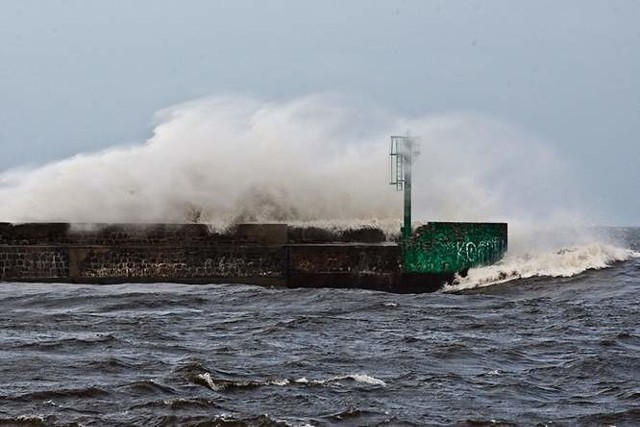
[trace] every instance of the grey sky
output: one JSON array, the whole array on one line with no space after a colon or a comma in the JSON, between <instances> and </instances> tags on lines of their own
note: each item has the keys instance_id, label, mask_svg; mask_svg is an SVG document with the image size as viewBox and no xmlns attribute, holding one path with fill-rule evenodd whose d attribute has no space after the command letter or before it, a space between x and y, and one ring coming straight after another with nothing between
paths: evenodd
<instances>
[{"instance_id":1,"label":"grey sky","mask_svg":"<svg viewBox=\"0 0 640 427\"><path fill-rule=\"evenodd\" d=\"M461 111L483 112L508 121L549 142L571 163L593 203L606 207L602 222L640 225L640 171L640 2L630 1L381 1L230 1L185 0L173 1L0 0L0 169L62 158L80 151L91 151L115 144L143 141L149 134L152 113L171 104L206 95L225 93L251 94L268 99L297 96L320 91L337 91L369 100L388 110L408 115Z\"/></svg>"}]
</instances>

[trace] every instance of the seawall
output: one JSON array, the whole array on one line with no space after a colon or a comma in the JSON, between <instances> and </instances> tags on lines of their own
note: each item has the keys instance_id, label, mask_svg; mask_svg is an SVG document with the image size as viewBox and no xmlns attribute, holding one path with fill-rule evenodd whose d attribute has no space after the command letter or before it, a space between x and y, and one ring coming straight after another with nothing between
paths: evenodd
<instances>
[{"instance_id":1,"label":"seawall","mask_svg":"<svg viewBox=\"0 0 640 427\"><path fill-rule=\"evenodd\" d=\"M280 224L242 224L226 233L218 233L201 224L120 224L116 225L96 224L37 223L19 224L0 223L0 281L13 281L95 283L99 284L137 282L221 283L245 283L274 286L303 287L357 287L399 292L402 277L400 249L396 243L387 241L383 232L372 227L338 232L315 228L298 228Z\"/></svg>"},{"instance_id":2,"label":"seawall","mask_svg":"<svg viewBox=\"0 0 640 427\"><path fill-rule=\"evenodd\" d=\"M473 223L433 222L417 227L409 237L400 244L388 240L380 229L367 227L336 232L312 227L302 228L279 224L240 224L225 233L216 232L201 224L78 224L54 223L0 224L0 281L67 282L101 284L135 282L224 283L243 283L273 286L362 288L395 292L430 292L440 288L457 274L466 274L469 268L498 262L507 250L507 223Z\"/></svg>"}]
</instances>

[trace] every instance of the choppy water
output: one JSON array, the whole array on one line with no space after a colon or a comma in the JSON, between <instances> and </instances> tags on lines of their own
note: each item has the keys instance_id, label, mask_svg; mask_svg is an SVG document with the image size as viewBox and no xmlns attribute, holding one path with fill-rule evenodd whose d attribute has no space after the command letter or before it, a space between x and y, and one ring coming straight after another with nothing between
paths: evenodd
<instances>
[{"instance_id":1,"label":"choppy water","mask_svg":"<svg viewBox=\"0 0 640 427\"><path fill-rule=\"evenodd\" d=\"M85 425L426 425L544 424L559 425L640 425L640 259L631 257L602 270L591 270L566 277L531 277L457 293L399 295L356 290L267 289L240 285L193 286L170 284L136 284L101 286L3 283L0 287L0 424ZM625 230L629 246L638 251L639 229Z\"/></svg>"}]
</instances>

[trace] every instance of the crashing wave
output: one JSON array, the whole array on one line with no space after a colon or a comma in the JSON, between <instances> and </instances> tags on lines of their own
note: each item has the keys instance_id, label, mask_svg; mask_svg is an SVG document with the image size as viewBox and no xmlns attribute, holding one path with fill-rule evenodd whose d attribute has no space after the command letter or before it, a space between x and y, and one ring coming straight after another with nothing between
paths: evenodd
<instances>
[{"instance_id":1,"label":"crashing wave","mask_svg":"<svg viewBox=\"0 0 640 427\"><path fill-rule=\"evenodd\" d=\"M605 244L594 243L586 245L562 248L556 251L519 255L507 255L504 259L494 265L478 268L470 269L465 277L457 276L453 283L445 286L444 292L452 292L489 286L514 280L535 277L571 277L589 270L597 270L609 267L616 262L626 261L635 258L640 258L640 253L632 250Z\"/></svg>"}]
</instances>

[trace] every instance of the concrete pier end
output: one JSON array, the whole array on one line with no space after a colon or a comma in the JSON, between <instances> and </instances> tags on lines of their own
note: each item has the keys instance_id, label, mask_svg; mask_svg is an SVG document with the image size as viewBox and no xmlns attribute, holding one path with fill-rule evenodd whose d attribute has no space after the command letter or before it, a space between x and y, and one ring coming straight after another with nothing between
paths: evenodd
<instances>
[{"instance_id":1,"label":"concrete pier end","mask_svg":"<svg viewBox=\"0 0 640 427\"><path fill-rule=\"evenodd\" d=\"M27 282L61 282L102 284L148 282L207 283L240 283L298 288L304 287L356 288L405 293L433 292L452 279L455 272L446 271L426 272L406 271L407 250L400 244L389 240L381 230L369 227L340 231L288 226L284 224L240 224L226 232L217 232L202 224L88 224L36 223L18 224L0 223L0 281ZM471 252L458 250L453 256L466 260ZM421 236L420 242L432 243ZM503 236L506 246L506 225Z\"/></svg>"}]
</instances>

